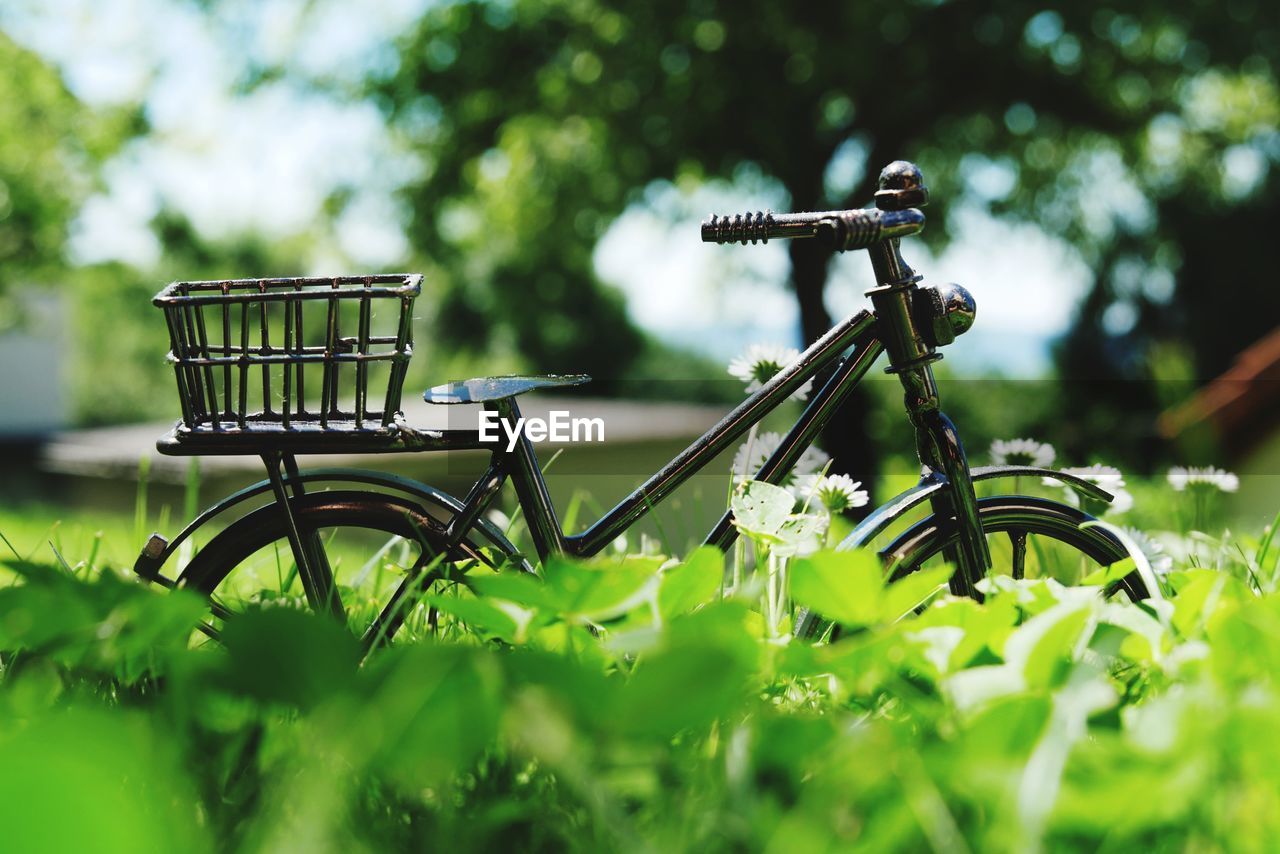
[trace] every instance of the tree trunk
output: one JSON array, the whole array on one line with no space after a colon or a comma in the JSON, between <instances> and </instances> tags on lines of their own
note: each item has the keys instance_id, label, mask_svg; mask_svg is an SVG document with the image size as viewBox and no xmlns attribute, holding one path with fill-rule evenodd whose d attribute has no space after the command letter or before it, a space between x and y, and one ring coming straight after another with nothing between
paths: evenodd
<instances>
[{"instance_id":1,"label":"tree trunk","mask_svg":"<svg viewBox=\"0 0 1280 854\"><path fill-rule=\"evenodd\" d=\"M876 447L869 430L873 399L866 385L855 389L828 423L820 439L820 447L832 456L831 473L844 473L861 482L873 493L880 470ZM823 300L832 251L812 240L798 240L790 242L791 280L799 305L802 335L806 344L811 344L831 328L832 320ZM869 198L877 185L880 166L900 156L905 147L897 137L877 136L873 141L866 161L868 170L846 198L837 202L840 208L856 208ZM796 176L787 186L809 188L792 197L799 210L814 210L830 202L824 195L822 172L804 177ZM824 170L834 151L824 149L807 162L821 164ZM874 507L870 505L852 512L859 517L867 515ZM820 375L814 385L819 386L826 376ZM879 120L873 117L869 127L874 127Z\"/></svg>"},{"instance_id":2,"label":"tree trunk","mask_svg":"<svg viewBox=\"0 0 1280 854\"><path fill-rule=\"evenodd\" d=\"M869 396L865 388L857 388L827 424L820 440L821 448L832 456L830 473L846 473L869 488L874 486L877 470L875 453L867 428L870 410ZM823 299L832 251L815 241L797 240L789 244L792 284L799 303L802 334L806 344L811 344L831 328L832 320ZM828 372L818 376L815 389L829 376Z\"/></svg>"}]
</instances>

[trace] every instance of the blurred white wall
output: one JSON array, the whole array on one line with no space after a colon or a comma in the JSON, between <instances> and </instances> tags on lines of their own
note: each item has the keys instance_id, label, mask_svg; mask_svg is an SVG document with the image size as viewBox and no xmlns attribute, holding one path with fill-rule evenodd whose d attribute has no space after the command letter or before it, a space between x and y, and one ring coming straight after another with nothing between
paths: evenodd
<instances>
[{"instance_id":1,"label":"blurred white wall","mask_svg":"<svg viewBox=\"0 0 1280 854\"><path fill-rule=\"evenodd\" d=\"M19 294L20 310L17 324L0 331L0 439L34 438L68 425L70 408L63 377L68 339L63 301L58 294L43 292Z\"/></svg>"}]
</instances>

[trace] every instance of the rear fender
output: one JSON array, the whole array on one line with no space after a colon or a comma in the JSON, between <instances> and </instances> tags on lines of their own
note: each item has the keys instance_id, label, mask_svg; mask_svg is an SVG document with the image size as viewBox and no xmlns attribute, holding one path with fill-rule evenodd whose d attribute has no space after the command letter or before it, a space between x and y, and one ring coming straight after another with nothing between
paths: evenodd
<instances>
[{"instance_id":1,"label":"rear fender","mask_svg":"<svg viewBox=\"0 0 1280 854\"><path fill-rule=\"evenodd\" d=\"M165 587L174 587L176 582L160 573L166 563L193 534L210 522L243 504L272 491L271 481L263 480L226 497L197 516L170 542L157 533L151 535L135 563L134 572L142 578ZM356 484L371 486L414 497L449 514L457 514L463 507L463 502L454 496L423 483L397 475L358 469L329 468L306 471L296 478L284 477L286 486L297 483ZM490 544L529 567L528 563L500 529L489 520L481 518L473 526Z\"/></svg>"}]
</instances>

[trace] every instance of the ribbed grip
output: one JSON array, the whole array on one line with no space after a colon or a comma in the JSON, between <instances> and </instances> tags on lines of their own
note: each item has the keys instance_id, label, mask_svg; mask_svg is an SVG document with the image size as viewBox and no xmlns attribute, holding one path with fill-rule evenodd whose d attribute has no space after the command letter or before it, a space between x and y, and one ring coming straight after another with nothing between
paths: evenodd
<instances>
[{"instance_id":1,"label":"ribbed grip","mask_svg":"<svg viewBox=\"0 0 1280 854\"><path fill-rule=\"evenodd\" d=\"M758 211L753 213L719 216L713 215L702 224L702 238L704 242L725 243L741 242L744 246L749 242L753 244L757 242L766 243L770 236L770 228L773 224L773 214L767 211L763 212Z\"/></svg>"},{"instance_id":2,"label":"ribbed grip","mask_svg":"<svg viewBox=\"0 0 1280 854\"><path fill-rule=\"evenodd\" d=\"M834 242L837 250L855 250L865 248L881 240L882 213L877 210L855 210L840 212L834 219Z\"/></svg>"},{"instance_id":3,"label":"ribbed grip","mask_svg":"<svg viewBox=\"0 0 1280 854\"><path fill-rule=\"evenodd\" d=\"M732 215L713 215L701 224L702 241L713 243L765 243L771 238L821 238L839 252L866 248L884 239L898 238L916 233L924 227L924 215L918 210L909 208L901 211L883 211L872 209L783 214L760 212Z\"/></svg>"}]
</instances>

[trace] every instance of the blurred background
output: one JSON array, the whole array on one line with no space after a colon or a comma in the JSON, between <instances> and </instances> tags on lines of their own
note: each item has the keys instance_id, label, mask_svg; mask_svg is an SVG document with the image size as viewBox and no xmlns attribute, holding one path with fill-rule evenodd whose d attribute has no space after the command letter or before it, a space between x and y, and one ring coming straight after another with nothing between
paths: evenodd
<instances>
[{"instance_id":1,"label":"blurred background","mask_svg":"<svg viewBox=\"0 0 1280 854\"><path fill-rule=\"evenodd\" d=\"M757 341L801 347L862 303L871 275L863 255L833 258L808 242L727 248L701 245L696 224L709 213L859 207L869 202L880 166L899 157L919 163L931 190L928 231L903 252L928 279L961 281L979 300L978 325L946 351L944 401L979 463L991 439L1027 436L1056 445L1060 466L1105 462L1141 474L1179 463L1227 465L1243 475L1236 512L1269 521L1280 499L1280 298L1275 263L1280 207L1280 9L1268 2L866 2L835 4L705 0L490 2L288 0L7 0L0 8L0 431L12 460L47 460L82 493L97 489L76 453L44 450L71 435L81 448L116 441L123 433L73 431L178 417L163 325L149 298L168 280L416 270L426 274L410 389L477 374L523 371L591 372L593 397L686 401L681 430L656 430L652 449L613 467L631 483L742 397L742 385L724 372L729 359ZM837 465L861 479L914 470L895 381L879 376L823 441ZM121 469L134 470L159 427L114 447ZM45 489L44 468L11 478L7 501ZM634 447L645 446L646 405L619 414Z\"/></svg>"}]
</instances>

